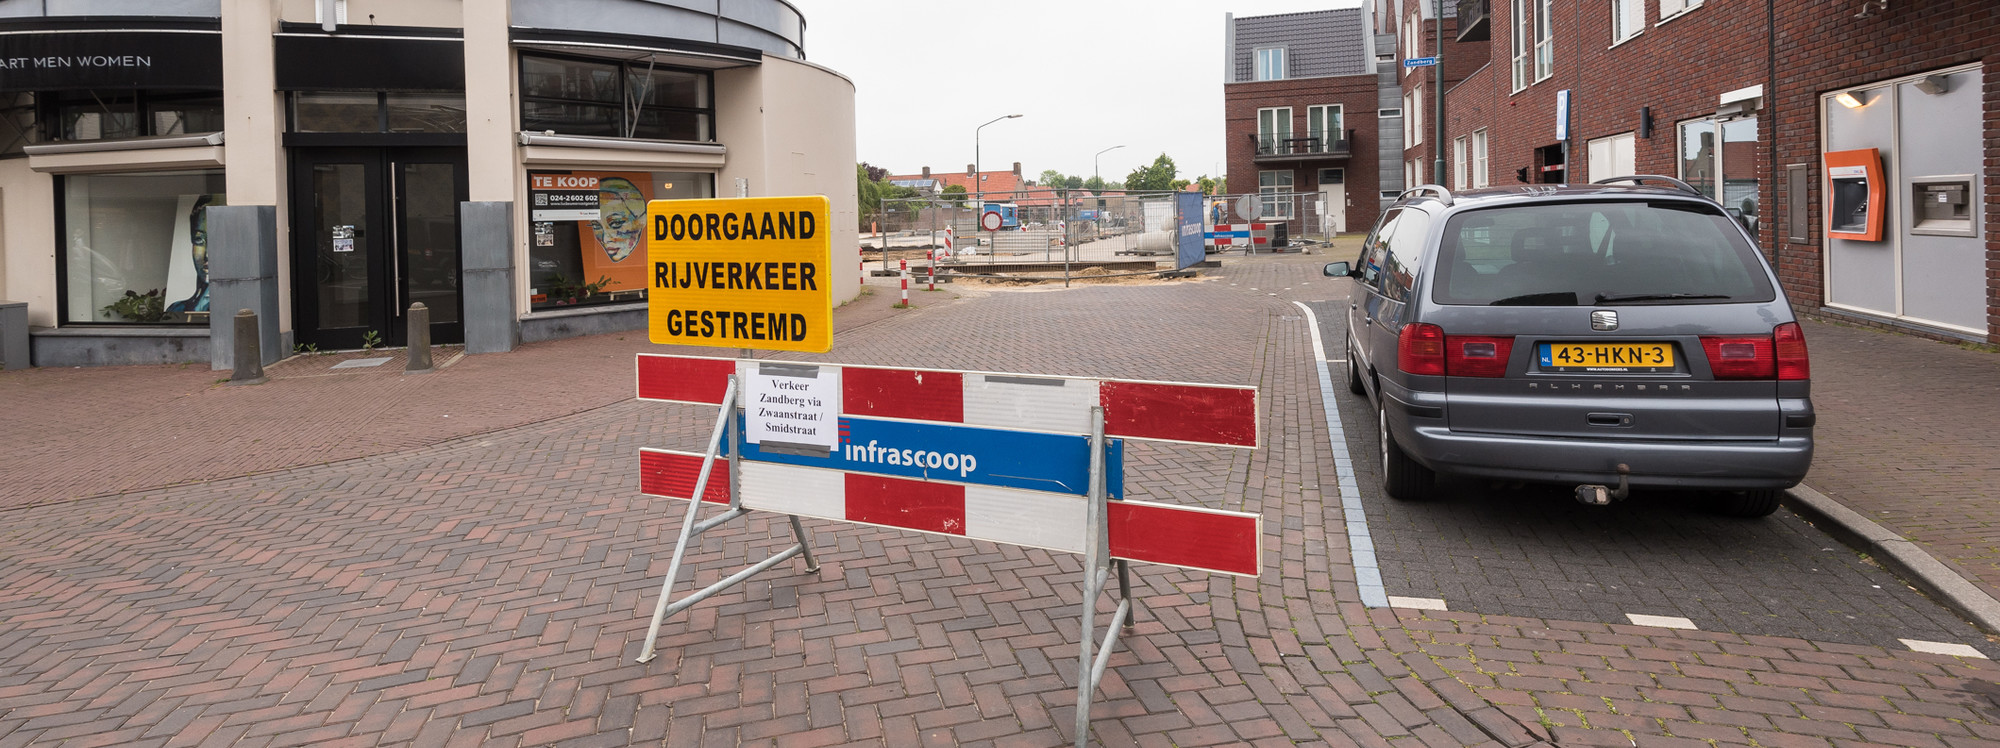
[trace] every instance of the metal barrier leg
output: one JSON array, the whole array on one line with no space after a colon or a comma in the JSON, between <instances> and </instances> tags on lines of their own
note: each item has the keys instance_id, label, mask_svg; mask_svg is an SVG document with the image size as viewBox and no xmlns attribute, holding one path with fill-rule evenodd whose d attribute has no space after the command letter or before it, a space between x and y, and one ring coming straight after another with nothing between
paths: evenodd
<instances>
[{"instance_id":1,"label":"metal barrier leg","mask_svg":"<svg viewBox=\"0 0 2000 748\"><path fill-rule=\"evenodd\" d=\"M1075 722L1075 747L1084 748L1088 745L1091 704L1119 626L1115 618L1102 649L1093 656L1095 606L1109 572L1106 518L1105 462L1103 412L1101 406L1092 406L1091 411L1092 432L1088 504L1086 525L1084 582L1080 621L1080 650L1077 677L1078 700ZM1129 608L1122 601L1116 618L1122 618Z\"/></svg>"},{"instance_id":2,"label":"metal barrier leg","mask_svg":"<svg viewBox=\"0 0 2000 748\"><path fill-rule=\"evenodd\" d=\"M661 624L668 612L672 590L689 543L703 528L696 528L695 519L712 472L714 459L729 424L733 423L738 387L736 377L731 376L723 398L716 426L712 431L682 525L666 578L663 582L659 599L650 623L643 650L636 662L645 663L656 657L655 644Z\"/></svg>"},{"instance_id":3,"label":"metal barrier leg","mask_svg":"<svg viewBox=\"0 0 2000 748\"><path fill-rule=\"evenodd\" d=\"M816 573L821 569L811 550L811 540L809 535L804 529L801 522L797 516L789 516L790 521L796 540L803 553L806 563L806 571L810 573Z\"/></svg>"}]
</instances>

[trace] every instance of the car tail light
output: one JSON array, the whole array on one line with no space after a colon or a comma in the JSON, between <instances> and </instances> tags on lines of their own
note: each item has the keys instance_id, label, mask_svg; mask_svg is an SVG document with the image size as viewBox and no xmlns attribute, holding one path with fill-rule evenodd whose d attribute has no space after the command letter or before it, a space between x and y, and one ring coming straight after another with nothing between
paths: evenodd
<instances>
[{"instance_id":1,"label":"car tail light","mask_svg":"<svg viewBox=\"0 0 2000 748\"><path fill-rule=\"evenodd\" d=\"M1505 376L1513 341L1511 337L1472 336L1450 335L1445 340L1446 372L1451 376L1480 377L1496 378Z\"/></svg>"},{"instance_id":2,"label":"car tail light","mask_svg":"<svg viewBox=\"0 0 2000 748\"><path fill-rule=\"evenodd\" d=\"M1399 334L1398 347L1398 368L1405 373L1423 375L1446 375L1445 336L1442 329L1435 325L1418 323L1404 325Z\"/></svg>"},{"instance_id":3,"label":"car tail light","mask_svg":"<svg viewBox=\"0 0 2000 748\"><path fill-rule=\"evenodd\" d=\"M1777 378L1781 380L1810 380L1810 370L1807 348L1801 327L1796 322L1780 324L1774 330L1774 345L1776 362Z\"/></svg>"},{"instance_id":4,"label":"car tail light","mask_svg":"<svg viewBox=\"0 0 2000 748\"><path fill-rule=\"evenodd\" d=\"M1702 336L1701 341L1715 379L1772 379L1775 375L1776 366L1772 336Z\"/></svg>"}]
</instances>

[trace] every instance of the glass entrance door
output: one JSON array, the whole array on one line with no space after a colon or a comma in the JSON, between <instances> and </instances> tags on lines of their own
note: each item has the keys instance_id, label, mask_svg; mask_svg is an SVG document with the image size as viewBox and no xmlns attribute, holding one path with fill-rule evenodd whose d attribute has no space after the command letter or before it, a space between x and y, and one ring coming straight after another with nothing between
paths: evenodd
<instances>
[{"instance_id":1,"label":"glass entrance door","mask_svg":"<svg viewBox=\"0 0 2000 748\"><path fill-rule=\"evenodd\" d=\"M295 150L293 232L296 337L299 342L327 350L360 348L372 338L390 346L405 344L409 306L422 302L430 312L432 342L462 342L457 206L467 195L463 149L384 148L323 148Z\"/></svg>"}]
</instances>

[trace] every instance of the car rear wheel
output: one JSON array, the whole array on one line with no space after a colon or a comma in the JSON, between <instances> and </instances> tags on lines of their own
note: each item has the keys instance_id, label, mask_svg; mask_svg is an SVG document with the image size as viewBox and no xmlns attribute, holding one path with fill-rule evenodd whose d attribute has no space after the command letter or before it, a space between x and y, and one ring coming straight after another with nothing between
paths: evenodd
<instances>
[{"instance_id":1,"label":"car rear wheel","mask_svg":"<svg viewBox=\"0 0 2000 748\"><path fill-rule=\"evenodd\" d=\"M1397 500L1414 501L1430 498L1435 481L1433 471L1410 458L1395 441L1387 426L1385 410L1378 409L1378 426L1382 455L1383 487L1386 494Z\"/></svg>"},{"instance_id":2,"label":"car rear wheel","mask_svg":"<svg viewBox=\"0 0 2000 748\"><path fill-rule=\"evenodd\" d=\"M1358 365L1358 361L1354 355L1352 337L1347 337L1345 344L1344 356L1347 362L1346 373L1345 377L1348 390L1353 394L1360 395L1365 395L1366 391Z\"/></svg>"},{"instance_id":3,"label":"car rear wheel","mask_svg":"<svg viewBox=\"0 0 2000 748\"><path fill-rule=\"evenodd\" d=\"M1718 497L1718 510L1727 516L1747 518L1759 518L1773 514L1780 504L1783 492L1778 489L1757 489L1748 491L1724 493Z\"/></svg>"}]
</instances>

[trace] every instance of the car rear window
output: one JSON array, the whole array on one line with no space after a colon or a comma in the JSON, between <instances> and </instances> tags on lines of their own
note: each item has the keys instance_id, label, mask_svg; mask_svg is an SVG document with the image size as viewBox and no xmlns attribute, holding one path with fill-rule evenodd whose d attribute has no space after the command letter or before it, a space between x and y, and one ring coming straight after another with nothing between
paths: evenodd
<instances>
[{"instance_id":1,"label":"car rear window","mask_svg":"<svg viewBox=\"0 0 2000 748\"><path fill-rule=\"evenodd\" d=\"M1466 211L1448 219L1439 249L1433 299L1440 304L1558 306L1620 304L1768 302L1776 295L1751 245L1727 215L1712 206L1690 201L1636 201L1552 203Z\"/></svg>"}]
</instances>

